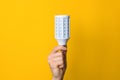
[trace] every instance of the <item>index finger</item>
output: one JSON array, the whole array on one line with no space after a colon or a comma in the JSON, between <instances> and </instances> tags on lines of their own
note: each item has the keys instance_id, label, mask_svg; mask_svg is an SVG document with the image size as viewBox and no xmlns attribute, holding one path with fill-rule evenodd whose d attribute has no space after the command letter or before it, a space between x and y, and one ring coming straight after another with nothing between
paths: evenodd
<instances>
[{"instance_id":1,"label":"index finger","mask_svg":"<svg viewBox=\"0 0 120 80\"><path fill-rule=\"evenodd\" d=\"M55 53L59 51L66 51L68 49L64 46L60 46L62 45L55 47L52 51L52 53Z\"/></svg>"}]
</instances>

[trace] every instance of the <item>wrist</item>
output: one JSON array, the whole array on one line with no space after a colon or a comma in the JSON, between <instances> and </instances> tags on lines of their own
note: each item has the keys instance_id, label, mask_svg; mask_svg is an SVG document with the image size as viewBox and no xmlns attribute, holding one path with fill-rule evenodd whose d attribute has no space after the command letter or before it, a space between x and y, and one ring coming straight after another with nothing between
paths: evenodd
<instances>
[{"instance_id":1,"label":"wrist","mask_svg":"<svg viewBox=\"0 0 120 80\"><path fill-rule=\"evenodd\" d=\"M53 77L52 80L63 80L63 78L57 78Z\"/></svg>"}]
</instances>

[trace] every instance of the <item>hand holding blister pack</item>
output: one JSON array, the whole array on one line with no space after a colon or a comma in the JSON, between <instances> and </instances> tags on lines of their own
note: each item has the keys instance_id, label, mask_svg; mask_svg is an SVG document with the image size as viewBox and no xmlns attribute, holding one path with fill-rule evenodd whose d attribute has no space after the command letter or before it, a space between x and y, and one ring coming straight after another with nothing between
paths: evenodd
<instances>
[{"instance_id":1,"label":"hand holding blister pack","mask_svg":"<svg viewBox=\"0 0 120 80\"><path fill-rule=\"evenodd\" d=\"M67 45L67 42L70 37L70 16L66 15L56 15L55 18L55 37L59 45Z\"/></svg>"}]
</instances>

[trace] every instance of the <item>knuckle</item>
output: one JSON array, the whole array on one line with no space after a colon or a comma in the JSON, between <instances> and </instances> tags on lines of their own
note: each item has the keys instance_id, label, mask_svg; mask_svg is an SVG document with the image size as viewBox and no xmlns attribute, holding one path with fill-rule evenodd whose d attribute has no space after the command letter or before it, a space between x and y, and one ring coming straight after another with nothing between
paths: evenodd
<instances>
[{"instance_id":1,"label":"knuckle","mask_svg":"<svg viewBox=\"0 0 120 80\"><path fill-rule=\"evenodd\" d=\"M61 64L60 68L64 68L63 64L62 66Z\"/></svg>"}]
</instances>

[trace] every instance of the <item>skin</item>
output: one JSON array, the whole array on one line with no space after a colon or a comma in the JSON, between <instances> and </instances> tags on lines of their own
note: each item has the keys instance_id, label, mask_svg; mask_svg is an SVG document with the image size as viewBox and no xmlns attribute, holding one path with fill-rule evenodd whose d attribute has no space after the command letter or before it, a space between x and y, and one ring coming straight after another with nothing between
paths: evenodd
<instances>
[{"instance_id":1,"label":"skin","mask_svg":"<svg viewBox=\"0 0 120 80\"><path fill-rule=\"evenodd\" d=\"M66 64L66 59L67 47L65 46L58 46L53 49L48 57L48 63L49 63L52 74L52 80L63 80L67 65Z\"/></svg>"}]
</instances>

